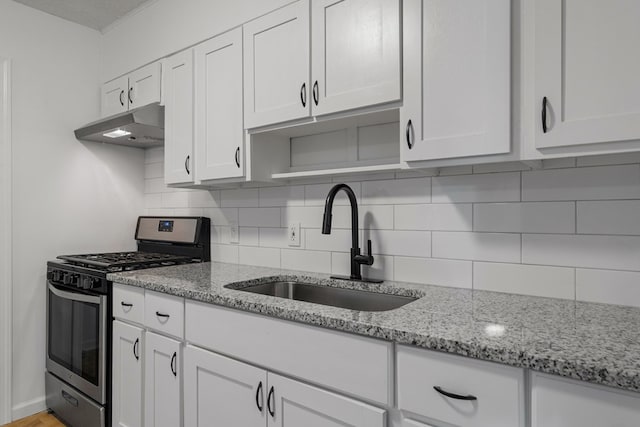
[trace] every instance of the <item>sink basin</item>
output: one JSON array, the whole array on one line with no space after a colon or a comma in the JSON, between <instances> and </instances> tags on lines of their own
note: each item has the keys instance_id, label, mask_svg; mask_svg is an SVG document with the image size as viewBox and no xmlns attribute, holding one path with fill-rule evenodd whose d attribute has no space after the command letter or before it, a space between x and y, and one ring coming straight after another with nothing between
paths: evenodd
<instances>
[{"instance_id":1,"label":"sink basin","mask_svg":"<svg viewBox=\"0 0 640 427\"><path fill-rule=\"evenodd\" d=\"M417 298L350 289L331 287L291 281L275 281L237 289L237 290L307 302L360 311L386 311L396 309L418 299Z\"/></svg>"}]
</instances>

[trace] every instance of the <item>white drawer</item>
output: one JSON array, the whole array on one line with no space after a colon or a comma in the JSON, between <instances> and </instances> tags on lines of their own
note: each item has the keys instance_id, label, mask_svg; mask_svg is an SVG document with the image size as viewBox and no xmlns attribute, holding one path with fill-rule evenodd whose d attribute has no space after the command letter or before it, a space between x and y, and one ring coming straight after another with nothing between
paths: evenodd
<instances>
[{"instance_id":1,"label":"white drawer","mask_svg":"<svg viewBox=\"0 0 640 427\"><path fill-rule=\"evenodd\" d=\"M183 298L151 291L147 290L145 294L145 326L165 334L179 338L183 338L184 334L184 300Z\"/></svg>"},{"instance_id":2,"label":"white drawer","mask_svg":"<svg viewBox=\"0 0 640 427\"><path fill-rule=\"evenodd\" d=\"M449 423L461 427L521 427L525 425L524 414L525 393L524 386L524 370L515 368L453 355L404 346L398 346L397 361L398 403L399 409L409 411L439 422ZM444 392L462 396L475 396L478 400L461 400L446 396L436 391L434 387L438 387Z\"/></svg>"},{"instance_id":3,"label":"white drawer","mask_svg":"<svg viewBox=\"0 0 640 427\"><path fill-rule=\"evenodd\" d=\"M144 289L136 287L114 283L113 286L113 316L118 319L139 324L144 324Z\"/></svg>"},{"instance_id":4,"label":"white drawer","mask_svg":"<svg viewBox=\"0 0 640 427\"><path fill-rule=\"evenodd\" d=\"M392 404L393 346L388 342L301 324L293 322L187 300L186 304L185 327L186 341L276 372L298 378L341 392L387 405Z\"/></svg>"}]
</instances>

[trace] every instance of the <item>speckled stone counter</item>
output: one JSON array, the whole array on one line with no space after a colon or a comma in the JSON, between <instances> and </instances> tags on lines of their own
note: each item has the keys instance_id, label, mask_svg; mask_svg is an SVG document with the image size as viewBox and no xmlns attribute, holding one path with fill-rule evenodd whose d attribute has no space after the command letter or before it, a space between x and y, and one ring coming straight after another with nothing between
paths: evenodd
<instances>
[{"instance_id":1,"label":"speckled stone counter","mask_svg":"<svg viewBox=\"0 0 640 427\"><path fill-rule=\"evenodd\" d=\"M535 370L633 391L640 392L640 309L629 307L598 304L470 290L392 282L381 284L356 283L329 279L329 275L222 263L204 263L109 274L108 279L112 281L200 301L266 315L426 348ZM420 297L415 301L395 310L384 312L362 312L244 292L236 289L274 279L281 280L298 280L325 285Z\"/></svg>"}]
</instances>

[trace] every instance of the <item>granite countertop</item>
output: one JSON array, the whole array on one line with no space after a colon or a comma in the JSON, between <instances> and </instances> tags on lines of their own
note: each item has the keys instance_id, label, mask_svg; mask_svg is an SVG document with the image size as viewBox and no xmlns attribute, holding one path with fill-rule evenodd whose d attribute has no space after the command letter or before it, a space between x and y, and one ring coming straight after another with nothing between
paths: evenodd
<instances>
[{"instance_id":1,"label":"granite countertop","mask_svg":"<svg viewBox=\"0 0 640 427\"><path fill-rule=\"evenodd\" d=\"M640 392L640 308L526 296L387 281L382 284L358 283L329 279L329 275L223 263L204 263L109 274L108 280L195 300L396 342L549 373L633 391ZM385 312L362 312L256 294L225 288L227 284L235 289L272 280L298 280L331 286L362 289L422 298L397 309Z\"/></svg>"}]
</instances>

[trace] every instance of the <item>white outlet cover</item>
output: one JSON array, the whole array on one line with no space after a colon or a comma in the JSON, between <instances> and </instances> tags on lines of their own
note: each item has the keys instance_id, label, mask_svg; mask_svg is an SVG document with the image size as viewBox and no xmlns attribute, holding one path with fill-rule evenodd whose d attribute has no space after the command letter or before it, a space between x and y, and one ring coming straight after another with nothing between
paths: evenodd
<instances>
[{"instance_id":1,"label":"white outlet cover","mask_svg":"<svg viewBox=\"0 0 640 427\"><path fill-rule=\"evenodd\" d=\"M292 247L300 247L300 235L301 231L300 226L300 222L294 223L289 224L287 236L288 245Z\"/></svg>"},{"instance_id":2,"label":"white outlet cover","mask_svg":"<svg viewBox=\"0 0 640 427\"><path fill-rule=\"evenodd\" d=\"M229 242L232 243L239 243L239 232L238 223L232 220L229 224L230 231L229 232Z\"/></svg>"}]
</instances>

